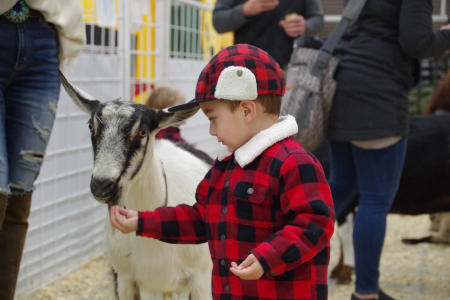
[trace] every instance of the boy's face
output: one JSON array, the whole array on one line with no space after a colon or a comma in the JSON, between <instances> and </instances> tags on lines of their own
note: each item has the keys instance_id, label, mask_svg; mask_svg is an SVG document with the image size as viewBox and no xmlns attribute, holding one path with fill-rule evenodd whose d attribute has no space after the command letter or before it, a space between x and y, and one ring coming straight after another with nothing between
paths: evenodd
<instances>
[{"instance_id":1,"label":"boy's face","mask_svg":"<svg viewBox=\"0 0 450 300\"><path fill-rule=\"evenodd\" d=\"M209 131L210 135L217 137L218 141L226 146L230 152L233 152L248 141L252 136L245 120L241 107L239 107L232 111L229 105L224 101L213 100L208 102L200 103L200 107L209 120L210 122L210 126Z\"/></svg>"}]
</instances>

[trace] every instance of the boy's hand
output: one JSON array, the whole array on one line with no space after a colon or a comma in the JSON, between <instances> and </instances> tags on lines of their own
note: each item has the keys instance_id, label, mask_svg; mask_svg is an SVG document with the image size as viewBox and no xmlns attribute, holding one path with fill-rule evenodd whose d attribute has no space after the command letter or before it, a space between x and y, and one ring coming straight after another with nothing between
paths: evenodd
<instances>
[{"instance_id":1,"label":"boy's hand","mask_svg":"<svg viewBox=\"0 0 450 300\"><path fill-rule=\"evenodd\" d=\"M243 4L242 9L243 15L247 17L255 16L267 11L273 10L279 4L279 0L248 0Z\"/></svg>"},{"instance_id":2,"label":"boy's hand","mask_svg":"<svg viewBox=\"0 0 450 300\"><path fill-rule=\"evenodd\" d=\"M230 270L233 274L242 279L247 280L256 280L260 278L264 273L264 271L261 265L257 259L253 254L251 254L238 266L235 262L231 262L231 265Z\"/></svg>"},{"instance_id":3,"label":"boy's hand","mask_svg":"<svg viewBox=\"0 0 450 300\"><path fill-rule=\"evenodd\" d=\"M292 14L287 17L279 22L280 26L282 26L286 34L290 37L295 37L299 35L304 35L306 32L306 22L303 16L299 15Z\"/></svg>"},{"instance_id":4,"label":"boy's hand","mask_svg":"<svg viewBox=\"0 0 450 300\"><path fill-rule=\"evenodd\" d=\"M118 206L112 206L110 209L110 221L113 226L114 227L123 233L129 233L137 230L138 222L138 213L137 211L125 209Z\"/></svg>"}]
</instances>

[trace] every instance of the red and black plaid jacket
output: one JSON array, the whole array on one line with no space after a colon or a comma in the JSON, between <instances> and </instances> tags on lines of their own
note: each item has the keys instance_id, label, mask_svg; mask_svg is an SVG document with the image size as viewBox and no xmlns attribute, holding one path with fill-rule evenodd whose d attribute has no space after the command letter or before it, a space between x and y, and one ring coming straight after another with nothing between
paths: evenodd
<instances>
[{"instance_id":1,"label":"red and black plaid jacket","mask_svg":"<svg viewBox=\"0 0 450 300\"><path fill-rule=\"evenodd\" d=\"M185 140L181 137L180 130L178 127L172 126L170 127L164 128L159 131L156 136L156 139L167 139L176 142L185 142Z\"/></svg>"},{"instance_id":2,"label":"red and black plaid jacket","mask_svg":"<svg viewBox=\"0 0 450 300\"><path fill-rule=\"evenodd\" d=\"M138 230L137 234L172 243L199 243L208 242L213 263L212 280L213 299L327 299L327 272L330 250L330 241L334 227L334 211L330 190L320 164L312 155L304 150L291 136L271 145L256 157L239 159L237 152L221 161L216 160L212 168L198 186L196 193L197 202L194 206L180 205L176 207L160 208L152 212L139 212ZM264 275L258 280L241 280L229 271L230 264L233 260L239 264L247 257L252 252L258 259L265 271ZM242 168L239 161L248 161Z\"/></svg>"}]
</instances>

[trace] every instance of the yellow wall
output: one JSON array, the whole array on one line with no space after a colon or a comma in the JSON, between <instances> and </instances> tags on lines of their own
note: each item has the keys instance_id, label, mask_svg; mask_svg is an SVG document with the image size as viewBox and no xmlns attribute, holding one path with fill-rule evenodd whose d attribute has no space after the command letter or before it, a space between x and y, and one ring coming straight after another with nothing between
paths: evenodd
<instances>
[{"instance_id":1,"label":"yellow wall","mask_svg":"<svg viewBox=\"0 0 450 300\"><path fill-rule=\"evenodd\" d=\"M80 4L81 4L83 9L84 21L87 23L97 23L96 8L96 1L94 0L79 0ZM118 0L115 0L116 15L117 13L118 15Z\"/></svg>"},{"instance_id":2,"label":"yellow wall","mask_svg":"<svg viewBox=\"0 0 450 300\"><path fill-rule=\"evenodd\" d=\"M201 30L203 34L202 37L202 42L203 56L205 60L210 60L211 56L215 54L222 49L232 44L233 42L233 33L218 34L215 30L212 24L212 13L207 11L201 11L201 26L202 26ZM211 0L213 6L217 0ZM201 0L205 3L210 2L207 0Z\"/></svg>"}]
</instances>

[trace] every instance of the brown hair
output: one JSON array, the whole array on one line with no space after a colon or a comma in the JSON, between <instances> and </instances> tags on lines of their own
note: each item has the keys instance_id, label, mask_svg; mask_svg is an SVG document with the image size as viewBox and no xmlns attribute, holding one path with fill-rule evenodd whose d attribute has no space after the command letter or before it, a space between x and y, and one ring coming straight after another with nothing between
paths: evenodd
<instances>
[{"instance_id":1,"label":"brown hair","mask_svg":"<svg viewBox=\"0 0 450 300\"><path fill-rule=\"evenodd\" d=\"M259 102L263 107L265 112L269 114L273 114L278 115L280 114L281 100L282 97L279 95L260 95L262 96L258 96L258 97L255 101ZM240 101L237 101L221 100L226 102L229 106L231 110L231 111L235 111L240 104Z\"/></svg>"},{"instance_id":2,"label":"brown hair","mask_svg":"<svg viewBox=\"0 0 450 300\"><path fill-rule=\"evenodd\" d=\"M436 112L436 110L441 109L450 112L450 71L448 71L447 75L441 80L439 84L435 89L429 101L424 113L427 114L432 114Z\"/></svg>"},{"instance_id":3,"label":"brown hair","mask_svg":"<svg viewBox=\"0 0 450 300\"><path fill-rule=\"evenodd\" d=\"M174 106L180 98L184 99L183 94L177 90L169 87L159 87L153 91L145 102L148 107L156 109L163 109L169 107Z\"/></svg>"}]
</instances>

